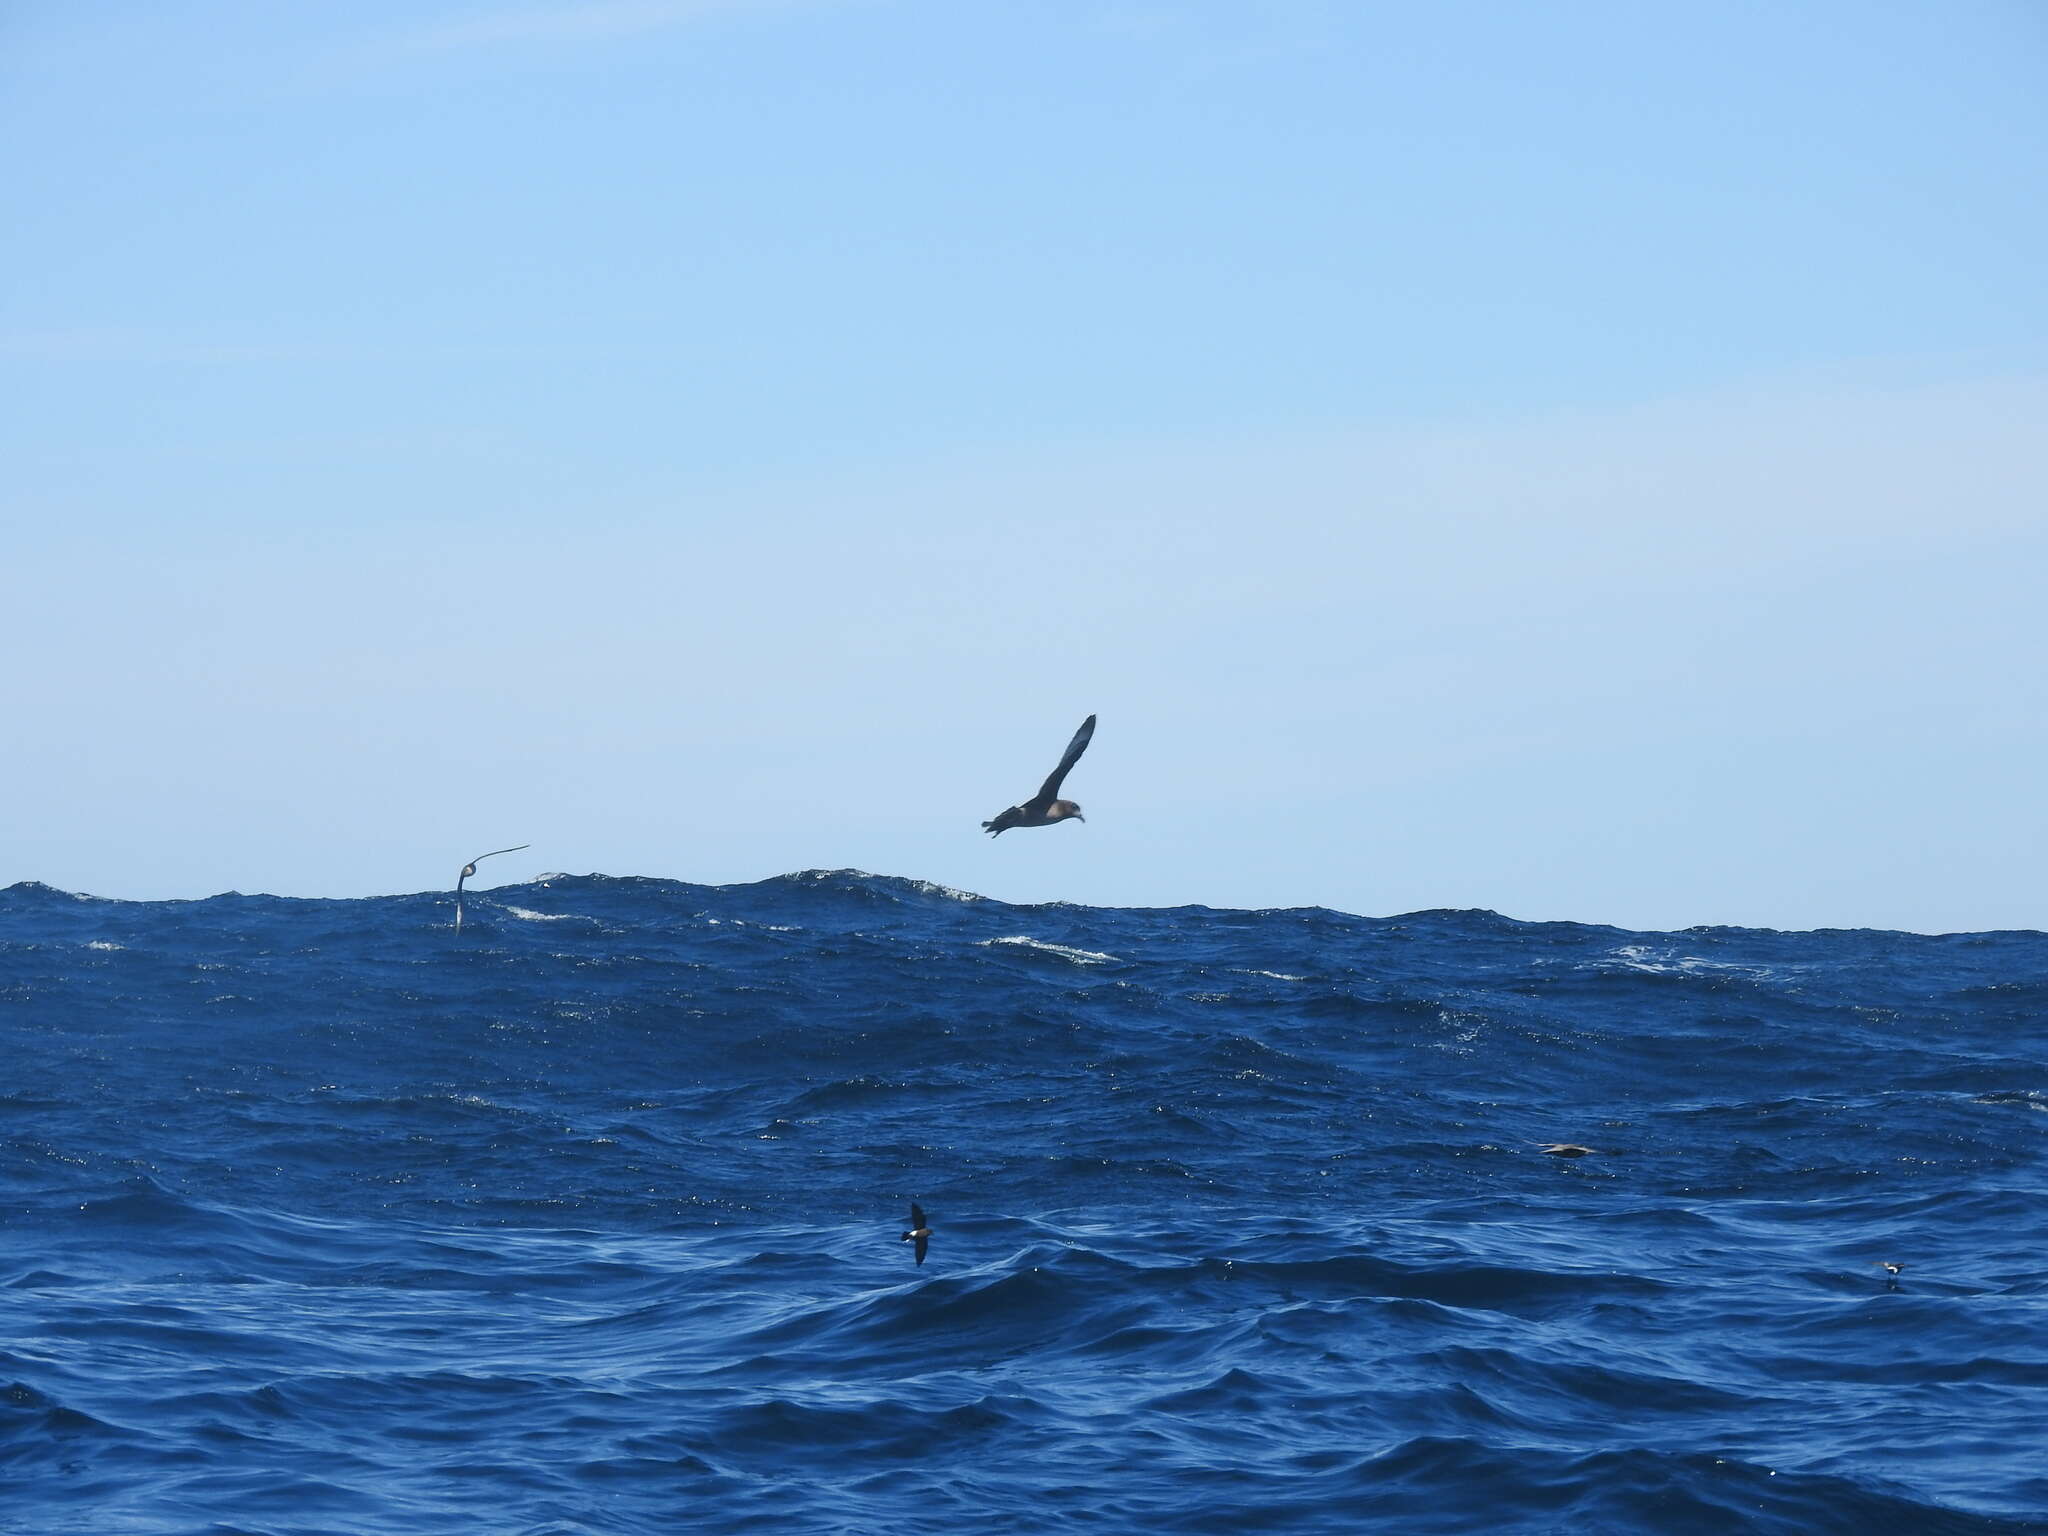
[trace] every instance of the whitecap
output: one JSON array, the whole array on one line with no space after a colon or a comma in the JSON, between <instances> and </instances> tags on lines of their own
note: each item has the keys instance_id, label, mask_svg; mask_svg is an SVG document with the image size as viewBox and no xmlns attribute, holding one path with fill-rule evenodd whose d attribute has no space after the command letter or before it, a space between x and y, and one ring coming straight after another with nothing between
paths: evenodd
<instances>
[{"instance_id":1,"label":"whitecap","mask_svg":"<svg viewBox=\"0 0 2048 1536\"><path fill-rule=\"evenodd\" d=\"M77 902L90 902L96 900L122 901L122 898L98 898L88 893L73 891L53 886L45 882L30 879L17 882L5 889L16 890L29 894L44 893L68 898Z\"/></svg>"},{"instance_id":2,"label":"whitecap","mask_svg":"<svg viewBox=\"0 0 2048 1536\"><path fill-rule=\"evenodd\" d=\"M105 951L122 951L127 947L115 942L99 940L87 941L84 947L90 950Z\"/></svg>"},{"instance_id":3,"label":"whitecap","mask_svg":"<svg viewBox=\"0 0 2048 1536\"><path fill-rule=\"evenodd\" d=\"M779 878L792 882L814 885L833 883L865 885L886 893L892 887L927 896L963 903L981 902L989 899L975 893L912 877L877 874L853 868L811 869L792 872Z\"/></svg>"},{"instance_id":4,"label":"whitecap","mask_svg":"<svg viewBox=\"0 0 2048 1536\"><path fill-rule=\"evenodd\" d=\"M1092 965L1119 962L1119 957L1106 953L1093 952L1040 940L1026 935L1016 935L978 941L978 947L1003 946L1023 948L1057 955L1083 965Z\"/></svg>"},{"instance_id":5,"label":"whitecap","mask_svg":"<svg viewBox=\"0 0 2048 1536\"><path fill-rule=\"evenodd\" d=\"M919 879L905 877L905 883L922 894L962 903L980 902L987 899L979 894Z\"/></svg>"},{"instance_id":6,"label":"whitecap","mask_svg":"<svg viewBox=\"0 0 2048 1536\"><path fill-rule=\"evenodd\" d=\"M1708 959L1704 957L1658 953L1646 944L1620 945L1609 957L1629 969L1652 974L1696 975L1719 973L1766 981L1781 979L1779 973L1766 966Z\"/></svg>"},{"instance_id":7,"label":"whitecap","mask_svg":"<svg viewBox=\"0 0 2048 1536\"><path fill-rule=\"evenodd\" d=\"M1281 973L1259 969L1233 968L1236 973L1290 982L1303 982L1307 980L1306 976Z\"/></svg>"},{"instance_id":8,"label":"whitecap","mask_svg":"<svg viewBox=\"0 0 2048 1536\"><path fill-rule=\"evenodd\" d=\"M531 921L549 921L566 920L581 914L545 914L512 905L506 905L501 910L519 919Z\"/></svg>"},{"instance_id":9,"label":"whitecap","mask_svg":"<svg viewBox=\"0 0 2048 1536\"><path fill-rule=\"evenodd\" d=\"M1997 1091L1977 1096L1973 1102L1986 1105L2019 1105L2041 1112L2048 1112L2048 1095L2034 1090Z\"/></svg>"}]
</instances>

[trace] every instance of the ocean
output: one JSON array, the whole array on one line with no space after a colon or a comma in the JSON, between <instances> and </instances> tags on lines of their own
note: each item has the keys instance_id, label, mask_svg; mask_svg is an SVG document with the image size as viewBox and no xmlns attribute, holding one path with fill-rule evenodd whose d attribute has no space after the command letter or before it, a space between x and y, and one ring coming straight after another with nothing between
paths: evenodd
<instances>
[{"instance_id":1,"label":"ocean","mask_svg":"<svg viewBox=\"0 0 2048 1536\"><path fill-rule=\"evenodd\" d=\"M814 870L741 886L562 875L470 894L459 934L448 892L358 900L106 901L25 883L0 891L0 1532L306 1536L732 1532L2048 1532L2048 935L1701 929L1659 934L1448 910L1371 919L1329 911L1019 907L907 879ZM901 1238L914 1199L934 1228L925 1264Z\"/></svg>"}]
</instances>

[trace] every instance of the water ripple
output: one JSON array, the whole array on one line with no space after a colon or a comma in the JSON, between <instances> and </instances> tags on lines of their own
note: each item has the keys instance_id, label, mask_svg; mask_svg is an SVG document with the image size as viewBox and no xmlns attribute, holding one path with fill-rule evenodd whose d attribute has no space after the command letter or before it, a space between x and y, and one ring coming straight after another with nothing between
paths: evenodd
<instances>
[{"instance_id":1,"label":"water ripple","mask_svg":"<svg viewBox=\"0 0 2048 1536\"><path fill-rule=\"evenodd\" d=\"M1372 920L1331 912L1019 908L911 880L814 870L738 887L564 874L471 895L461 935L443 894L322 903L232 894L197 902L109 902L26 883L0 892L0 1210L1 1531L351 1533L979 1530L1822 1531L2048 1531L2039 1426L2048 1421L2045 939L1710 929L1662 935L1445 910ZM915 1198L937 1228L923 1268L897 1238Z\"/></svg>"}]
</instances>

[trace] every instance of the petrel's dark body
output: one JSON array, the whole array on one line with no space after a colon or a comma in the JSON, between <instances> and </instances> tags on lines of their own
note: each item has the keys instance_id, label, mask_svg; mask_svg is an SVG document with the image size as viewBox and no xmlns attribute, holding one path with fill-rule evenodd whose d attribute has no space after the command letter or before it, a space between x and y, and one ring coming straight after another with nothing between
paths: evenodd
<instances>
[{"instance_id":1,"label":"petrel's dark body","mask_svg":"<svg viewBox=\"0 0 2048 1536\"><path fill-rule=\"evenodd\" d=\"M1005 810L992 820L983 822L982 827L993 837L1009 829L1047 826L1068 819L1084 820L1079 803L1057 799L1062 782L1089 745L1097 719L1092 713L1077 730L1058 765L1031 799Z\"/></svg>"},{"instance_id":2,"label":"petrel's dark body","mask_svg":"<svg viewBox=\"0 0 2048 1536\"><path fill-rule=\"evenodd\" d=\"M931 1231L925 1214L919 1205L913 1202L911 1209L911 1229L902 1234L902 1241L914 1242L915 1263L921 1267L926 1258Z\"/></svg>"}]
</instances>

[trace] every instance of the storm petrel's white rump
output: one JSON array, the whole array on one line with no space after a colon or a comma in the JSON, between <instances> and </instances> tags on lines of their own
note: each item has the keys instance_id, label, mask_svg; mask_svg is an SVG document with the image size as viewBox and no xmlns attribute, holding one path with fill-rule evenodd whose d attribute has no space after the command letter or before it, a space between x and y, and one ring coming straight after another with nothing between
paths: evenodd
<instances>
[{"instance_id":1,"label":"storm petrel's white rump","mask_svg":"<svg viewBox=\"0 0 2048 1536\"><path fill-rule=\"evenodd\" d=\"M1031 799L1005 810L992 820L983 822L982 826L992 837L1012 828L1047 826L1070 818L1084 821L1079 803L1057 799L1062 782L1089 745L1097 719L1092 713L1077 730L1058 765Z\"/></svg>"},{"instance_id":2,"label":"storm petrel's white rump","mask_svg":"<svg viewBox=\"0 0 2048 1536\"><path fill-rule=\"evenodd\" d=\"M913 1202L911 1206L911 1230L903 1232L901 1240L914 1242L915 1263L920 1266L925 1262L931 1230L926 1215L918 1204Z\"/></svg>"},{"instance_id":3,"label":"storm petrel's white rump","mask_svg":"<svg viewBox=\"0 0 2048 1536\"><path fill-rule=\"evenodd\" d=\"M503 849L480 855L466 864L460 872L455 890L456 900L455 929L459 932L462 923L463 909L462 900L463 882L476 874L476 864L486 858L514 851L521 851L532 845L519 845L514 848Z\"/></svg>"}]
</instances>

